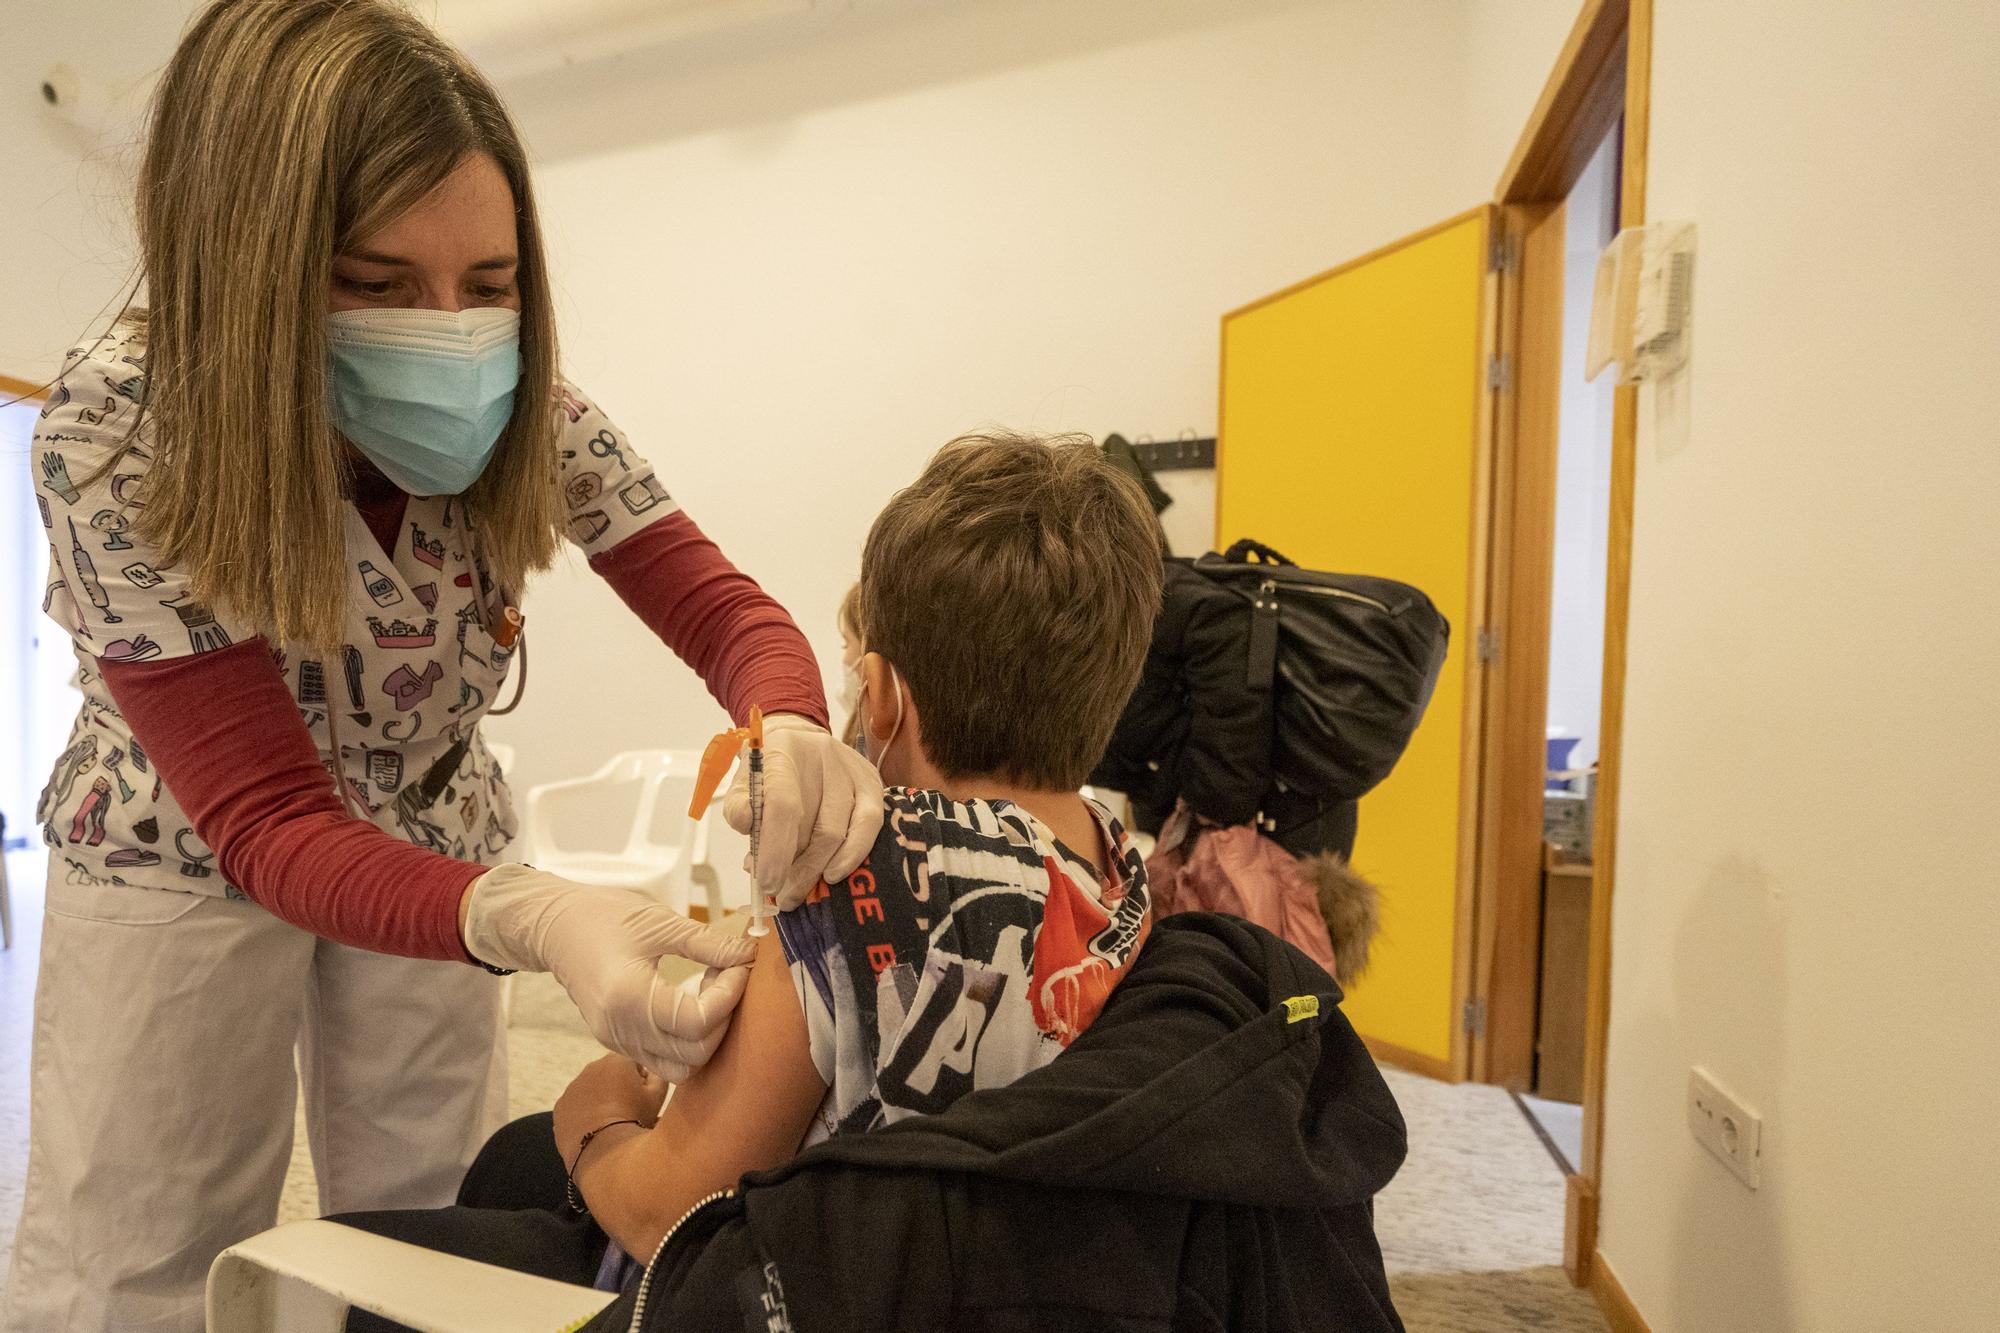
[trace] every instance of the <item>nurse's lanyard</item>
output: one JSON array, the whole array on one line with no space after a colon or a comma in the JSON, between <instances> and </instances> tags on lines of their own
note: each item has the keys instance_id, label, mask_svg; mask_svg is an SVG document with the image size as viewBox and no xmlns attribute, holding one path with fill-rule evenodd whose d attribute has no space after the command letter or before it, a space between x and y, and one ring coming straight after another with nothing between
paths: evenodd
<instances>
[{"instance_id":1,"label":"nurse's lanyard","mask_svg":"<svg viewBox=\"0 0 2000 1333\"><path fill-rule=\"evenodd\" d=\"M763 714L760 707L752 706L746 726L727 730L712 738L702 756L688 814L690 819L699 820L704 816L724 777L728 774L744 744L748 744L748 793L750 808L750 858L753 880L758 863L764 808ZM770 903L753 882L751 914L752 918L746 934L759 937L769 934Z\"/></svg>"}]
</instances>

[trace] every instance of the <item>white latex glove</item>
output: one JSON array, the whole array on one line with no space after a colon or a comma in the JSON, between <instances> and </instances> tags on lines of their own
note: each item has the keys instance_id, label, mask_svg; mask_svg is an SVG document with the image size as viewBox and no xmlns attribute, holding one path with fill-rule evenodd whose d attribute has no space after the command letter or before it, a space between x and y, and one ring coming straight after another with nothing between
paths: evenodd
<instances>
[{"instance_id":1,"label":"white latex glove","mask_svg":"<svg viewBox=\"0 0 2000 1333\"><path fill-rule=\"evenodd\" d=\"M764 812L759 861L752 869L759 892L773 899L781 912L799 906L818 882L842 880L858 867L874 843L883 819L883 787L879 774L866 759L809 718L779 714L764 719ZM735 831L747 835L751 826L747 759L739 765L724 804L724 818Z\"/></svg>"},{"instance_id":2,"label":"white latex glove","mask_svg":"<svg viewBox=\"0 0 2000 1333\"><path fill-rule=\"evenodd\" d=\"M744 991L755 942L695 922L634 890L583 885L520 863L495 867L472 882L461 928L465 946L475 958L498 967L552 973L572 998L598 1042L676 1084L711 1058ZM719 969L693 993L659 979L658 965L669 954Z\"/></svg>"}]
</instances>

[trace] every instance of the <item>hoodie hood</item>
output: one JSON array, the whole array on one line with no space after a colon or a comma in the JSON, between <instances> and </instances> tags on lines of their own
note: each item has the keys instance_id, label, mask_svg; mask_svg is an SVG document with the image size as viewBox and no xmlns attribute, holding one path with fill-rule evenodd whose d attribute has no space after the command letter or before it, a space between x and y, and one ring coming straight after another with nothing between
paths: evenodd
<instances>
[{"instance_id":1,"label":"hoodie hood","mask_svg":"<svg viewBox=\"0 0 2000 1333\"><path fill-rule=\"evenodd\" d=\"M1231 916L1185 912L1156 922L1139 958L1090 1028L1052 1063L1004 1087L969 1093L945 1112L830 1141L747 1184L771 1184L822 1165L961 1172L1073 1190L1121 1191L1262 1207L1323 1209L1365 1202L1389 1182L1406 1154L1405 1126L1392 1095L1339 1006L1342 992L1322 968L1268 931Z\"/></svg>"}]
</instances>

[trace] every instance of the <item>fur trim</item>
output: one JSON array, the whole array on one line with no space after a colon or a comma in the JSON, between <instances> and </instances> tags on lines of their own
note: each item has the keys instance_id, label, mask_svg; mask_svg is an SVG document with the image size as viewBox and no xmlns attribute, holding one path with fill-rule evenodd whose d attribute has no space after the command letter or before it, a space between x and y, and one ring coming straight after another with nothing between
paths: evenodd
<instances>
[{"instance_id":1,"label":"fur trim","mask_svg":"<svg viewBox=\"0 0 2000 1333\"><path fill-rule=\"evenodd\" d=\"M1353 871L1344 859L1333 853L1322 853L1303 859L1301 863L1315 883L1320 911L1327 925L1336 961L1336 978L1343 987L1351 987L1367 970L1371 945L1379 927L1379 893L1377 887Z\"/></svg>"}]
</instances>

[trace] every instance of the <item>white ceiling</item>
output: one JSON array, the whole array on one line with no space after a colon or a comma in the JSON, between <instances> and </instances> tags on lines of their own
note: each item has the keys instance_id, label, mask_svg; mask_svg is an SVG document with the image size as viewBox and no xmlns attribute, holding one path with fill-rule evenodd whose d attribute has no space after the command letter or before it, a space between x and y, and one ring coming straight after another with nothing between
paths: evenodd
<instances>
[{"instance_id":1,"label":"white ceiling","mask_svg":"<svg viewBox=\"0 0 2000 1333\"><path fill-rule=\"evenodd\" d=\"M852 15L927 8L944 0L562 0L412 0L415 9L470 55L483 72L502 86L617 56L676 47L754 49L762 42L809 40L815 32ZM173 22L148 33L149 40L127 45L58 41L43 44L51 57L35 76L62 91L62 109L42 108L87 148L126 140L136 132L142 109L171 50ZM182 21L200 7L200 0L147 0L148 18L169 14ZM116 0L121 7L140 0Z\"/></svg>"},{"instance_id":2,"label":"white ceiling","mask_svg":"<svg viewBox=\"0 0 2000 1333\"><path fill-rule=\"evenodd\" d=\"M803 19L825 19L876 3L880 0L570 0L558 5L544 0L421 0L420 8L429 10L437 27L498 83L630 52L700 38L783 29Z\"/></svg>"}]
</instances>

